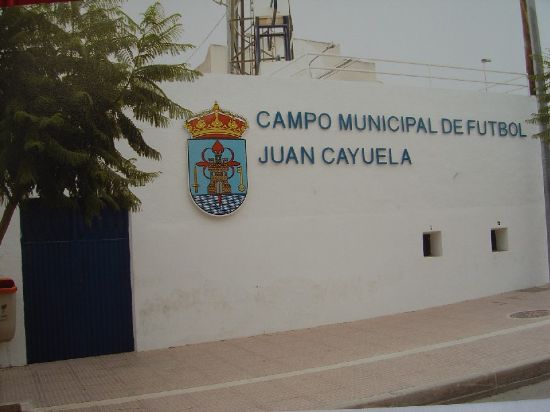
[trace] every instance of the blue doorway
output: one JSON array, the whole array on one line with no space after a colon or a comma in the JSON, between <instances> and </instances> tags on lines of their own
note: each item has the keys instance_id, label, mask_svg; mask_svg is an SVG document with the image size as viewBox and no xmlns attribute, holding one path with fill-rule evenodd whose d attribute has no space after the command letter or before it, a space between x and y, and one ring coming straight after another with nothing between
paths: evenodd
<instances>
[{"instance_id":1,"label":"blue doorway","mask_svg":"<svg viewBox=\"0 0 550 412\"><path fill-rule=\"evenodd\" d=\"M43 206L38 198L25 203L21 208L21 236L23 271L23 290L28 363L33 363L134 351L128 222L128 211L103 210L100 218L95 219L88 226L79 212L72 209L50 209Z\"/></svg>"}]
</instances>

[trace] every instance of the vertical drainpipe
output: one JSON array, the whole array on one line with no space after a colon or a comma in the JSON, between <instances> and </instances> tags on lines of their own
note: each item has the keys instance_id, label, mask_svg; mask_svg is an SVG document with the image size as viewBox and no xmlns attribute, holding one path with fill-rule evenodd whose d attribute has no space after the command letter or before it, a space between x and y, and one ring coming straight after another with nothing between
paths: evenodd
<instances>
[{"instance_id":1,"label":"vertical drainpipe","mask_svg":"<svg viewBox=\"0 0 550 412\"><path fill-rule=\"evenodd\" d=\"M529 79L529 87L531 95L536 95L543 91L544 83L542 77L544 69L540 60L531 56L542 56L535 0L520 0L523 26L527 73L530 77L536 75L536 80ZM547 241L548 262L550 270L550 198L549 175L550 153L549 145L541 140L541 144L543 175L543 179L545 202ZM540 109L542 104L537 97L538 109ZM545 127L539 124L538 126L540 131Z\"/></svg>"}]
</instances>

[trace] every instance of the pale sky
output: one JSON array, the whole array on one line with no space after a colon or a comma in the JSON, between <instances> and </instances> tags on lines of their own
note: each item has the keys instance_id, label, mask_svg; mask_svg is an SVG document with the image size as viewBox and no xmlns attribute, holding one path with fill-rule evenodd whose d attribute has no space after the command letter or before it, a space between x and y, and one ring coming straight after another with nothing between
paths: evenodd
<instances>
[{"instance_id":1,"label":"pale sky","mask_svg":"<svg viewBox=\"0 0 550 412\"><path fill-rule=\"evenodd\" d=\"M291 10L294 26L294 36L298 38L340 43L342 54L369 58L392 59L480 68L482 58L491 58L488 69L525 72L521 19L518 0L291 0ZM204 58L209 44L226 44L225 7L217 4L212 0L160 0L168 13L178 12L182 14L185 31L183 41L199 46L218 22L217 27L189 61L192 66L200 64ZM536 0L543 49L550 48L550 0ZM129 0L126 7L131 15L136 16L150 4L152 0Z\"/></svg>"}]
</instances>

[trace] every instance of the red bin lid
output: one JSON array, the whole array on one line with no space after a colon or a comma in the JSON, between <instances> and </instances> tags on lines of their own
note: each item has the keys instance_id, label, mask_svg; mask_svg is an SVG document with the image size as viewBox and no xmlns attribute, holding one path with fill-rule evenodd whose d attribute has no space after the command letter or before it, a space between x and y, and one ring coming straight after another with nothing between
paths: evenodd
<instances>
[{"instance_id":1,"label":"red bin lid","mask_svg":"<svg viewBox=\"0 0 550 412\"><path fill-rule=\"evenodd\" d=\"M16 292L17 290L17 286L16 288L15 283L12 279L8 278L0 278L0 294L11 294Z\"/></svg>"}]
</instances>

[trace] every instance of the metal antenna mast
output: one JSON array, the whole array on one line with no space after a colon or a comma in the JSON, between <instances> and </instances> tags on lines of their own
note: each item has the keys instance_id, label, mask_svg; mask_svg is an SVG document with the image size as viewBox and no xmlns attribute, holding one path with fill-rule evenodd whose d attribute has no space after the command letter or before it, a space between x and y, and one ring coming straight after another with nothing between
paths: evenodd
<instances>
[{"instance_id":1,"label":"metal antenna mast","mask_svg":"<svg viewBox=\"0 0 550 412\"><path fill-rule=\"evenodd\" d=\"M252 74L254 69L253 65L255 61L253 57L254 45L254 30L253 26L254 20L254 0L248 0L249 4L249 12L247 17L245 10L245 0L228 0L227 20L228 28L228 68L229 73L238 74Z\"/></svg>"},{"instance_id":2,"label":"metal antenna mast","mask_svg":"<svg viewBox=\"0 0 550 412\"><path fill-rule=\"evenodd\" d=\"M260 63L266 61L287 60L291 60L293 56L291 43L292 35L292 25L290 13L290 7L288 7L288 14L283 14L278 11L278 0L257 0L256 3L261 3L262 15L258 17L255 5L255 0L227 0L228 51L228 72L234 74L259 75ZM248 2L248 14L244 11ZM283 56L278 55L278 49L282 52Z\"/></svg>"}]
</instances>

